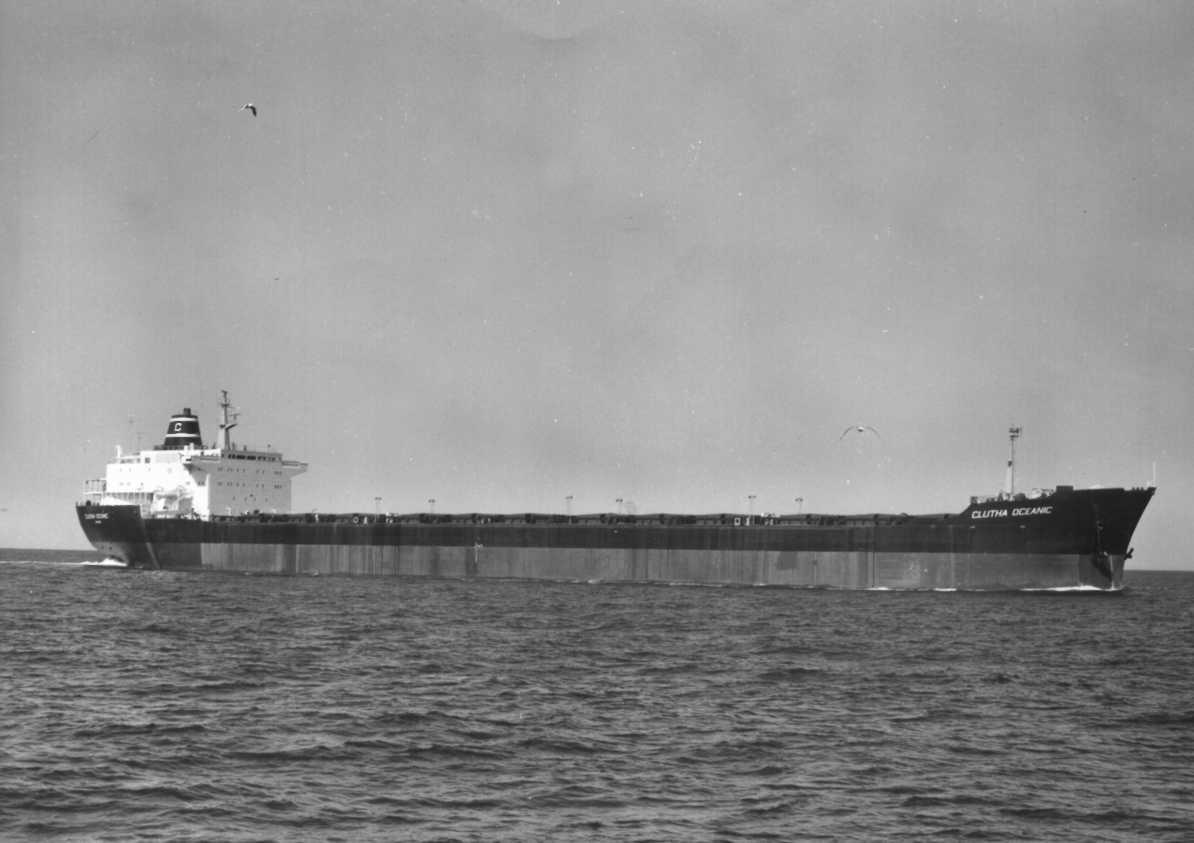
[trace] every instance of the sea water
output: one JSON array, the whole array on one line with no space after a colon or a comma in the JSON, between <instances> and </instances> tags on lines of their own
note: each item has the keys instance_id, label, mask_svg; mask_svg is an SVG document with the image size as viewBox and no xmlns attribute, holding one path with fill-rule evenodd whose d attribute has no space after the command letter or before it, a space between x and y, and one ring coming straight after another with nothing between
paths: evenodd
<instances>
[{"instance_id":1,"label":"sea water","mask_svg":"<svg viewBox=\"0 0 1194 843\"><path fill-rule=\"evenodd\" d=\"M843 591L596 584L267 576L128 571L50 561L49 557L0 562L0 838L87 840L700 840L884 839L1181 840L1194 833L1194 574L1129 572L1126 591L1115 594Z\"/></svg>"}]
</instances>

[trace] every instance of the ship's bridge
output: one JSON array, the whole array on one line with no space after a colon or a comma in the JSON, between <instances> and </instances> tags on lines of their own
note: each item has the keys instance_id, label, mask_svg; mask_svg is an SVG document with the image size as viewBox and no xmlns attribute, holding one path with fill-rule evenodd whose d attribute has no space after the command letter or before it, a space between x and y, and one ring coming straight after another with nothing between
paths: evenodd
<instances>
[{"instance_id":1,"label":"ship's bridge","mask_svg":"<svg viewBox=\"0 0 1194 843\"><path fill-rule=\"evenodd\" d=\"M230 420L226 392L220 445L202 447L197 416L188 408L172 416L163 445L126 455L118 447L116 459L107 465L104 478L87 482L85 498L90 502L101 504L137 504L145 517L194 517L206 519L214 515L236 515L250 513L283 513L291 510L291 479L307 470L307 463L284 459L281 453L271 450L258 450L233 446L229 432L236 422Z\"/></svg>"}]
</instances>

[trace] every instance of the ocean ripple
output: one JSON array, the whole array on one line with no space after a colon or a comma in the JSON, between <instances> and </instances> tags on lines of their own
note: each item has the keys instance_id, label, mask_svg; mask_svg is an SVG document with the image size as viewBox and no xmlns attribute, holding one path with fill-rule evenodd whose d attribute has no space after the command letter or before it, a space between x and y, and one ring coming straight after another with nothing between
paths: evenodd
<instances>
[{"instance_id":1,"label":"ocean ripple","mask_svg":"<svg viewBox=\"0 0 1194 843\"><path fill-rule=\"evenodd\" d=\"M855 592L503 582L256 577L141 572L27 561L0 566L0 698L7 721L0 753L0 837L93 840L661 840L920 839L1181 840L1194 825L1194 707L1192 574L1134 574L1118 595Z\"/></svg>"}]
</instances>

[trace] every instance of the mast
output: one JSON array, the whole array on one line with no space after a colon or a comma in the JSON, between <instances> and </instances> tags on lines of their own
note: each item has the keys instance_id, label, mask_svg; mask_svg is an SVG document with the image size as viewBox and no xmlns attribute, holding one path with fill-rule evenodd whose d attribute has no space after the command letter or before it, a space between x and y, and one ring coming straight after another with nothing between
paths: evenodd
<instances>
[{"instance_id":1,"label":"mast","mask_svg":"<svg viewBox=\"0 0 1194 843\"><path fill-rule=\"evenodd\" d=\"M225 450L232 450L233 448L230 431L237 423L238 413L230 413L231 405L228 399L228 395L227 390L221 390L222 396L222 400L220 404L221 412L221 421L219 425L220 431L220 440L219 447Z\"/></svg>"},{"instance_id":2,"label":"mast","mask_svg":"<svg viewBox=\"0 0 1194 843\"><path fill-rule=\"evenodd\" d=\"M1009 430L1010 452L1007 464L1007 494L1010 499L1014 494L1015 472L1015 447L1016 441L1021 434L1022 428L1018 426L1011 426Z\"/></svg>"}]
</instances>

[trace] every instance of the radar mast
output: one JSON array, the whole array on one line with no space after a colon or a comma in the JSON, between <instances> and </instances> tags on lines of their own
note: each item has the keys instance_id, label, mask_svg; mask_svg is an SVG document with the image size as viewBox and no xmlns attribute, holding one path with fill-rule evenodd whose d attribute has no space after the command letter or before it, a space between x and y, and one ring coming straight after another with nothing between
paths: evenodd
<instances>
[{"instance_id":1,"label":"radar mast","mask_svg":"<svg viewBox=\"0 0 1194 843\"><path fill-rule=\"evenodd\" d=\"M221 421L219 425L220 431L220 447L224 450L233 450L233 446L230 433L231 429L236 426L239 413L234 412L230 413L231 405L228 398L228 394L227 390L221 390L222 400L220 404L221 412Z\"/></svg>"},{"instance_id":2,"label":"radar mast","mask_svg":"<svg viewBox=\"0 0 1194 843\"><path fill-rule=\"evenodd\" d=\"M1010 455L1007 464L1007 494L1010 499L1015 494L1015 449L1016 441L1020 436L1023 429L1019 426L1013 426L1009 428Z\"/></svg>"}]
</instances>

